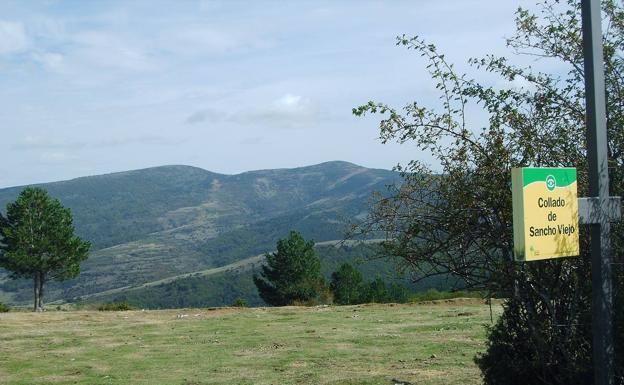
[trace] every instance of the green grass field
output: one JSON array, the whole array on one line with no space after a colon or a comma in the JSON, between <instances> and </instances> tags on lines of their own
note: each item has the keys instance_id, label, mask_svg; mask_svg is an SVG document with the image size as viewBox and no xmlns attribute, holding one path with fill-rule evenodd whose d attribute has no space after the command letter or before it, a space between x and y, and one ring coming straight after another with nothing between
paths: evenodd
<instances>
[{"instance_id":1,"label":"green grass field","mask_svg":"<svg viewBox=\"0 0 624 385\"><path fill-rule=\"evenodd\" d=\"M489 308L475 300L459 300L413 305L369 305L336 307L234 308L112 312L80 311L35 313L13 312L0 314L0 384L161 384L165 385L216 384L393 384L393 378L416 384L479 384L481 378L472 358L484 347L485 325L490 322ZM500 313L500 306L495 306L495 316Z\"/></svg>"}]
</instances>

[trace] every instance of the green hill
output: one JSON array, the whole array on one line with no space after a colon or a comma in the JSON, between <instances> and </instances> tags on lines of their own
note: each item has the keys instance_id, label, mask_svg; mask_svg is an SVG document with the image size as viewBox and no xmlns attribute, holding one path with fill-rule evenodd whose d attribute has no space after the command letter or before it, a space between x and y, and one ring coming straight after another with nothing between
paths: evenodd
<instances>
[{"instance_id":1,"label":"green hill","mask_svg":"<svg viewBox=\"0 0 624 385\"><path fill-rule=\"evenodd\" d=\"M84 263L79 278L66 282L49 284L47 301L83 296L124 287L137 286L169 277L223 266L272 250L278 238L282 238L292 229L301 231L305 237L320 241L342 239L348 221L364 215L371 192L384 190L384 186L399 180L398 174L387 170L369 169L349 163L336 161L302 168L252 171L236 175L224 175L189 166L167 166L95 176L39 185L73 211L77 234L93 242L94 248L89 260ZM30 301L30 283L26 281L8 281L0 276L0 299L12 303ZM0 189L0 209L16 198L23 187Z\"/></svg>"},{"instance_id":2,"label":"green hill","mask_svg":"<svg viewBox=\"0 0 624 385\"><path fill-rule=\"evenodd\" d=\"M208 307L230 305L238 298L243 298L249 306L265 306L258 294L252 278L254 273L258 273L264 260L263 255L257 255L221 267L189 273L132 287L116 289L77 299L80 302L102 303L107 302L127 302L135 307L146 308ZM357 268L368 281L381 277L386 283L394 283L403 285L413 291L422 291L432 288L442 290L448 288L449 284L443 277L432 278L415 283L411 282L409 275L398 274L399 269L392 260L377 257L380 251L375 243L342 244L342 242L324 242L316 245L316 250L321 262L321 271L328 281L332 272L336 271L342 263L348 262Z\"/></svg>"}]
</instances>

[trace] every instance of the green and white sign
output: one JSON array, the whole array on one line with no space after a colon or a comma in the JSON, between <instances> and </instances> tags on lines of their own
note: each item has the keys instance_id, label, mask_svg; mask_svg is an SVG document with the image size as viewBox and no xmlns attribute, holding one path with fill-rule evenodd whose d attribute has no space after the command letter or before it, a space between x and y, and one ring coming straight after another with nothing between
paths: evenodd
<instances>
[{"instance_id":1,"label":"green and white sign","mask_svg":"<svg viewBox=\"0 0 624 385\"><path fill-rule=\"evenodd\" d=\"M579 233L578 218L577 177L575 168L513 168L512 173L512 188L514 251L515 259L521 261L529 261L579 255Z\"/></svg>"}]
</instances>

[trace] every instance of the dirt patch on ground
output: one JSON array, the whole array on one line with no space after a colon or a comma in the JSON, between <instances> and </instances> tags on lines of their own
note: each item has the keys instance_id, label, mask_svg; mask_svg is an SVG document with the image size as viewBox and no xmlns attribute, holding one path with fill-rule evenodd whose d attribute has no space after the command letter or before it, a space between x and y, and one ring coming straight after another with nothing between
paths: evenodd
<instances>
[{"instance_id":1,"label":"dirt patch on ground","mask_svg":"<svg viewBox=\"0 0 624 385\"><path fill-rule=\"evenodd\" d=\"M41 380L44 383L55 383L66 382L74 380L74 381L79 379L82 377L82 373L79 371L74 371L61 375L50 375L42 377Z\"/></svg>"},{"instance_id":2,"label":"dirt patch on ground","mask_svg":"<svg viewBox=\"0 0 624 385\"><path fill-rule=\"evenodd\" d=\"M426 378L430 378L446 376L449 374L445 371L430 369L418 369L409 373L410 375L426 377Z\"/></svg>"}]
</instances>

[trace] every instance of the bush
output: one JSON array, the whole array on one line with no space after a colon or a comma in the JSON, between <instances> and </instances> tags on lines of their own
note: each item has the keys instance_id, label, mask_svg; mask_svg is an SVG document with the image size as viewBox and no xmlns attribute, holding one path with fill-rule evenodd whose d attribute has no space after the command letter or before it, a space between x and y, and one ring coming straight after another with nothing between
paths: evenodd
<instances>
[{"instance_id":1,"label":"bush","mask_svg":"<svg viewBox=\"0 0 624 385\"><path fill-rule=\"evenodd\" d=\"M548 315L532 314L520 300L512 298L504 304L504 312L495 324L488 329L486 351L478 355L474 360L482 372L485 385L513 385L528 384L577 385L590 384L593 380L593 371L591 367L591 345L587 338L591 326L588 312L584 312L576 319L564 321L577 324L576 326L558 325ZM540 374L538 380L536 373Z\"/></svg>"},{"instance_id":2,"label":"bush","mask_svg":"<svg viewBox=\"0 0 624 385\"><path fill-rule=\"evenodd\" d=\"M102 311L126 311L135 309L132 306L125 302L121 302L119 303L111 303L101 304L97 306L97 310Z\"/></svg>"},{"instance_id":3,"label":"bush","mask_svg":"<svg viewBox=\"0 0 624 385\"><path fill-rule=\"evenodd\" d=\"M407 287L403 285L399 284L391 284L388 289L388 297L391 302L400 303L406 303L409 301L409 297L410 293Z\"/></svg>"},{"instance_id":4,"label":"bush","mask_svg":"<svg viewBox=\"0 0 624 385\"><path fill-rule=\"evenodd\" d=\"M361 303L386 303L391 302L387 288L385 282L381 278L377 278L364 286L362 292Z\"/></svg>"},{"instance_id":5,"label":"bush","mask_svg":"<svg viewBox=\"0 0 624 385\"><path fill-rule=\"evenodd\" d=\"M361 273L348 263L343 263L338 270L332 273L330 288L334 303L341 305L349 305L365 303L405 303L409 301L410 297L410 290L405 286L398 283L391 283L389 286L379 277L372 281L364 283Z\"/></svg>"},{"instance_id":6,"label":"bush","mask_svg":"<svg viewBox=\"0 0 624 385\"><path fill-rule=\"evenodd\" d=\"M317 293L316 297L310 301L310 306L325 305L332 304L334 301L334 296L332 292L326 283L323 279L318 282L316 287Z\"/></svg>"},{"instance_id":7,"label":"bush","mask_svg":"<svg viewBox=\"0 0 624 385\"><path fill-rule=\"evenodd\" d=\"M2 303L0 303L0 313L5 313L10 311L10 307L9 306Z\"/></svg>"},{"instance_id":8,"label":"bush","mask_svg":"<svg viewBox=\"0 0 624 385\"><path fill-rule=\"evenodd\" d=\"M340 268L331 275L331 281L330 288L334 298L334 302L341 305L347 305L361 303L363 284L363 279L361 273L351 265L349 263L345 263L340 266Z\"/></svg>"},{"instance_id":9,"label":"bush","mask_svg":"<svg viewBox=\"0 0 624 385\"><path fill-rule=\"evenodd\" d=\"M247 301L243 298L238 297L238 298L234 299L236 300L232 303L232 307L238 307L242 308L244 307L248 307L248 305Z\"/></svg>"},{"instance_id":10,"label":"bush","mask_svg":"<svg viewBox=\"0 0 624 385\"><path fill-rule=\"evenodd\" d=\"M292 301L289 305L296 306L312 306L325 305L332 304L334 299L333 294L328 286L325 282L324 279L320 279L312 285L314 288L315 296L304 300L296 300Z\"/></svg>"}]
</instances>

